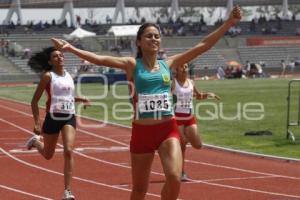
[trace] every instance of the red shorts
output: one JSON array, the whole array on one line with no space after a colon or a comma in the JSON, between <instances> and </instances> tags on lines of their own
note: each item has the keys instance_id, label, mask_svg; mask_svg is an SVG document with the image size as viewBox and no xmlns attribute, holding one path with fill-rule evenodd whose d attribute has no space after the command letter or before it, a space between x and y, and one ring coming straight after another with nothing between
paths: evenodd
<instances>
[{"instance_id":1,"label":"red shorts","mask_svg":"<svg viewBox=\"0 0 300 200\"><path fill-rule=\"evenodd\" d=\"M178 126L182 126L182 125L186 126L190 126L194 124L196 124L196 120L195 116L191 114L181 113L175 113L175 115L177 123Z\"/></svg>"},{"instance_id":2,"label":"red shorts","mask_svg":"<svg viewBox=\"0 0 300 200\"><path fill-rule=\"evenodd\" d=\"M130 144L130 152L133 153L139 154L146 153L152 153L159 148L160 144L167 139L172 137L176 138L180 141L180 137L177 124L175 119L172 119L165 122L159 124L151 125L143 125L137 124L133 122L132 125L132 134Z\"/></svg>"}]
</instances>

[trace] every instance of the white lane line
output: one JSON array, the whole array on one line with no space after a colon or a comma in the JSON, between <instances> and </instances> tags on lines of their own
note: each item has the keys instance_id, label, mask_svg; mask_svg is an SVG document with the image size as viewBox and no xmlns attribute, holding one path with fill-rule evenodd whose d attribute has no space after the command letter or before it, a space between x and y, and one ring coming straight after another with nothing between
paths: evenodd
<instances>
[{"instance_id":1,"label":"white lane line","mask_svg":"<svg viewBox=\"0 0 300 200\"><path fill-rule=\"evenodd\" d=\"M272 156L264 154L255 153L227 148L217 146L213 145L205 144L203 145L209 148L221 150L227 152L229 152L238 153L242 155L246 155L250 156L266 158L271 159L287 161L291 161L300 162L300 159L285 157L276 156ZM78 115L78 116L83 118L86 119L99 122L103 122L109 125L126 128L126 129L130 129L132 127L124 125L112 122L106 121L106 122L89 117L85 116L82 116ZM127 146L129 146L125 143L105 137L100 136L96 134L90 133L90 135L92 135L96 137L104 139L105 138L109 140L110 141L115 142L122 145ZM17 104L21 104L27 106L31 106L27 103L26 103L19 101L6 98L0 97L0 100L4 100L16 103ZM0 107L16 112L20 113L24 115L31 116L32 118L32 115L9 107L0 105Z\"/></svg>"},{"instance_id":2,"label":"white lane line","mask_svg":"<svg viewBox=\"0 0 300 200\"><path fill-rule=\"evenodd\" d=\"M241 190L254 191L258 191L256 192L261 193L275 195L279 195L281 194L279 193L275 193L263 191L258 190L254 190L246 188L237 187L228 185L218 184L207 182L200 180L192 180L191 178L191 181L196 182L222 187L223 186L226 188L236 189ZM251 171L251 173L264 174L264 175L275 176L282 178L284 178L299 179L296 177L294 177L279 175L267 173L265 173L249 170L245 170L247 171ZM98 161L103 162L108 164L112 164L118 166L127 168L131 168L130 167L104 161L93 157L82 154L82 156ZM244 169L237 168L233 168L231 169L239 171L241 170L243 171ZM153 172L150 173L161 175L164 176L164 174ZM214 164L212 164L208 163L212 166L214 166ZM280 195L282 196L287 196L284 194ZM231 167L225 166L226 168L230 168ZM218 167L223 165L215 165L218 166ZM101 135L101 138L105 138L107 137L102 137ZM24 114L28 115L27 113ZM77 152L80 154L82 153ZM126 146L128 146L127 143ZM89 131L84 131L87 132ZM1 117L0 119L1 121ZM125 144L124 142L123 144ZM289 195L288 197L290 197Z\"/></svg>"},{"instance_id":3,"label":"white lane line","mask_svg":"<svg viewBox=\"0 0 300 200\"><path fill-rule=\"evenodd\" d=\"M207 181L190 179L189 180L195 183L200 183L214 186L227 188L236 190L240 190L252 192L267 194L272 195L288 197L297 197L297 196L285 194L271 192L259 190L252 189L239 187L235 186L228 185L222 184L212 183ZM90 156L75 151L74 153L75 153L82 156L83 157L93 160L103 163L124 168L131 169L131 167L129 166L125 166L120 164L114 163L100 159ZM0 118L0 121L5 122L21 130L30 134L34 134L32 132L17 125ZM164 174L156 172L151 171L152 174L156 174L159 175L164 176ZM148 194L152 196L152 194L150 193L146 193ZM273 175L276 176L281 177L283 176ZM57 144L61 146L63 145L59 144ZM116 186L112 186L110 187L114 187Z\"/></svg>"},{"instance_id":4,"label":"white lane line","mask_svg":"<svg viewBox=\"0 0 300 200\"><path fill-rule=\"evenodd\" d=\"M227 169L231 170L244 172L257 174L261 175L274 176L279 176L282 178L292 179L296 179L296 180L300 179L299 177L295 177L282 175L275 174L263 172L261 172L253 170L248 170L240 168L238 168L222 165L215 164L197 161L189 160L190 159L185 159L185 162L197 164L205 165L214 167ZM99 138L113 142L114 142L117 144L119 144L128 147L128 144L102 136L100 136L96 134L89 131L82 130L78 130L86 134ZM11 108L4 107L2 106L3 108L28 116L29 116L33 117L27 113ZM16 127L18 126L16 125L12 125ZM21 129L23 128L21 127L20 127ZM1 108L1 104L0 106Z\"/></svg>"},{"instance_id":5,"label":"white lane line","mask_svg":"<svg viewBox=\"0 0 300 200\"><path fill-rule=\"evenodd\" d=\"M75 151L84 152L98 152L102 153L103 152L124 152L129 150L128 147L125 147L114 146L110 147L78 147L74 149ZM10 153L19 154L34 154L38 152L36 149L29 150L25 149L24 150L24 145L23 143L23 148L13 149L9 150ZM55 151L57 153L63 152L63 148L56 148Z\"/></svg>"},{"instance_id":6,"label":"white lane line","mask_svg":"<svg viewBox=\"0 0 300 200\"><path fill-rule=\"evenodd\" d=\"M121 145L127 147L129 147L129 145L125 143L112 139L107 137L101 136L97 134L93 133L92 132L81 129L78 128L77 131L81 132L88 135L98 138L108 141Z\"/></svg>"},{"instance_id":7,"label":"white lane line","mask_svg":"<svg viewBox=\"0 0 300 200\"><path fill-rule=\"evenodd\" d=\"M270 176L278 177L283 178L298 180L300 180L300 177L296 177L283 175L273 174L272 173L260 172L253 170L249 170L233 167L221 165L214 164L203 162L190 160L186 159L185 161L189 163L198 164L209 166L213 167L226 169L230 170L243 172L256 174Z\"/></svg>"},{"instance_id":8,"label":"white lane line","mask_svg":"<svg viewBox=\"0 0 300 200\"><path fill-rule=\"evenodd\" d=\"M22 164L30 167L33 168L50 173L62 176L64 176L64 174L63 173L52 170L42 167L39 166L25 161L18 158L12 155L8 152L1 148L0 147L0 152L4 153L5 155L18 162ZM119 187L103 183L87 179L82 178L80 177L74 176L73 178L74 180L78 180L84 182L101 186L109 188L118 189L116 190L121 190L129 192L132 190L121 187ZM153 194L151 193L147 193L147 195L160 198L160 195Z\"/></svg>"},{"instance_id":9,"label":"white lane line","mask_svg":"<svg viewBox=\"0 0 300 200\"><path fill-rule=\"evenodd\" d=\"M14 188L3 185L0 184L0 188L1 188L12 191L18 193L29 196L39 198L37 199L49 200L53 200L53 199L46 197L45 197L31 193L27 192Z\"/></svg>"},{"instance_id":10,"label":"white lane line","mask_svg":"<svg viewBox=\"0 0 300 200\"><path fill-rule=\"evenodd\" d=\"M216 179L212 179L200 180L192 179L188 178L188 181L185 181L184 184L197 184L200 182L198 181L209 182L226 181L244 180L257 179L276 178L277 177L271 176L252 176L254 177L250 177L236 178L230 178ZM120 184L125 187L125 186L127 187L130 185L128 184Z\"/></svg>"},{"instance_id":11,"label":"white lane line","mask_svg":"<svg viewBox=\"0 0 300 200\"><path fill-rule=\"evenodd\" d=\"M231 189L246 191L251 192L264 194L268 195L279 196L293 198L300 198L300 196L296 195L285 194L281 193L271 192L261 190L246 188L235 186L221 184L208 182L206 181L199 180L189 179L193 183L202 183L211 185L219 187L223 187Z\"/></svg>"},{"instance_id":12,"label":"white lane line","mask_svg":"<svg viewBox=\"0 0 300 200\"><path fill-rule=\"evenodd\" d=\"M100 159L98 159L94 157L83 154L77 151L74 151L74 153L86 158L97 161L103 163L120 167L124 168L128 168L130 169L131 167L126 166L115 163L114 163ZM19 126L15 124L5 120L1 118L0 117L0 121L4 122L19 129L32 135L34 134L30 131ZM151 193L147 193L147 195L156 197L160 197L160 195L158 195ZM37 168L43 169L38 166L29 163L27 164L30 165L34 166ZM80 180L88 182L88 180L86 179L78 178L77 176L77 179ZM20 161L23 161L22 163L24 164L28 162L15 158ZM103 183L103 186L108 186L112 187L114 186L108 185ZM57 144L58 146L62 147L64 146L58 143ZM2 152L6 152L1 147L0 149ZM55 171L50 170L47 172L51 172L53 173ZM57 172L56 172L57 174L62 175L64 174ZM6 155L12 155L7 152ZM97 183L95 181L91 181L91 183L93 182ZM16 157L11 156L13 157L9 156L12 158L14 158ZM43 168L45 170L49 170L44 168ZM76 178L76 177L74 178L75 180ZM127 190L130 191L132 190ZM116 188L118 188L117 186ZM119 189L121 189L120 187Z\"/></svg>"},{"instance_id":13,"label":"white lane line","mask_svg":"<svg viewBox=\"0 0 300 200\"><path fill-rule=\"evenodd\" d=\"M221 150L226 152L237 153L241 155L244 155L258 157L270 159L272 159L284 161L291 161L300 162L300 159L286 157L274 156L269 155L265 154L256 153L239 150L228 148L221 147L213 145L205 144L204 142L204 146L209 148ZM86 116L77 115L77 116L94 121L105 123L109 125L120 127L128 129L131 129L131 127L126 125L119 124L114 122L105 121L96 119ZM17 104L21 104L26 106L30 106L30 104L22 102L22 101L15 100L3 97L0 97L0 101L1 100L12 102ZM5 107L0 105L0 107L8 109L13 111L18 112L18 110L10 108ZM31 116L33 116L26 113L24 113L26 115ZM128 144L124 143L122 143L126 145Z\"/></svg>"},{"instance_id":14,"label":"white lane line","mask_svg":"<svg viewBox=\"0 0 300 200\"><path fill-rule=\"evenodd\" d=\"M278 178L278 176L254 176L252 177L245 177L231 178L227 178L213 179L209 179L203 180L201 181L210 182L226 181L232 181L230 180L234 181L239 180L244 180L259 179L275 178ZM195 182L190 182L193 183Z\"/></svg>"},{"instance_id":15,"label":"white lane line","mask_svg":"<svg viewBox=\"0 0 300 200\"><path fill-rule=\"evenodd\" d=\"M84 131L86 130L80 129L78 127L77 131L84 133L88 135L108 141L118 144L123 145L121 146L126 146L128 147L129 145L125 143L109 138L95 134L89 131ZM1 107L8 110L19 113L20 114L30 117L33 117L32 114L29 114L25 112L17 110L17 109L10 108L2 105L0 105L0 107Z\"/></svg>"}]
</instances>

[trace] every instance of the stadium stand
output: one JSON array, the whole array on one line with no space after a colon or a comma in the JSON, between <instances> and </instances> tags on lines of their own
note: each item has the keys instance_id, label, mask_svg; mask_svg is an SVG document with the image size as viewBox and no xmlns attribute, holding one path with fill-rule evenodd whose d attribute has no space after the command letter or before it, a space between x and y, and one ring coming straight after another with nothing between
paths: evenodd
<instances>
[{"instance_id":1,"label":"stadium stand","mask_svg":"<svg viewBox=\"0 0 300 200\"><path fill-rule=\"evenodd\" d=\"M46 1L28 0L22 0L22 7L27 8L62 8L65 0ZM170 0L141 0L135 1L137 0L125 0L125 5L129 7L166 7L170 6ZM116 4L116 0L86 0L84 1L74 1L74 7L78 8L87 7L93 7L91 8L100 7L114 7ZM202 1L196 0L178 0L179 5L182 6L226 6L226 0L200 0ZM235 3L242 6L265 5L282 5L282 0L235 0ZM0 4L2 8L9 8L11 0L0 0ZM298 0L289 0L289 4L298 4Z\"/></svg>"},{"instance_id":2,"label":"stadium stand","mask_svg":"<svg viewBox=\"0 0 300 200\"><path fill-rule=\"evenodd\" d=\"M194 64L195 64L196 75L211 75L215 73L216 69L220 66L226 66L226 61L234 59L243 64L248 60L255 63L264 62L266 65L266 69L270 71L274 70L277 71L280 67L280 60L295 60L300 57L300 46L275 46L277 48L265 46L246 46L246 37L240 37L236 38L224 37L216 46L216 47L207 52L195 60ZM163 46L169 56L173 55L187 49L190 45L195 44L201 40L196 36L191 36L189 37L171 37L165 38ZM45 35L44 38L39 39L33 38L15 38L11 41L17 41L24 48L31 48L33 52L50 45L49 40L49 36ZM105 54L110 53L109 45L107 41L108 39L102 36L85 39L81 40L81 45L88 47L96 51L106 51ZM14 56L9 57L12 63L25 73L30 74L34 74L27 65L27 60L22 58L21 52ZM77 57L70 54L71 55L66 55L65 63L68 70L75 73L80 68L81 62ZM124 56L132 55L134 53L130 50L120 50L120 54ZM113 41L113 38L109 39ZM85 44L86 41L89 44Z\"/></svg>"},{"instance_id":3,"label":"stadium stand","mask_svg":"<svg viewBox=\"0 0 300 200\"><path fill-rule=\"evenodd\" d=\"M276 69L280 68L280 64L281 60L285 60L286 61L291 60L289 61L294 60L300 56L300 46L290 47L292 46L259 46L249 47L245 46L243 47L239 47L238 50L241 60L242 63L246 63L247 59L254 63L257 63L264 62L266 66L266 69Z\"/></svg>"},{"instance_id":4,"label":"stadium stand","mask_svg":"<svg viewBox=\"0 0 300 200\"><path fill-rule=\"evenodd\" d=\"M3 75L17 73L22 73L22 72L19 68L15 66L11 63L10 62L6 57L2 56L0 56L0 66L1 66L0 70L0 74Z\"/></svg>"},{"instance_id":5,"label":"stadium stand","mask_svg":"<svg viewBox=\"0 0 300 200\"><path fill-rule=\"evenodd\" d=\"M197 76L212 75L216 72L217 68L226 66L226 62L230 60L236 60L244 65L247 60L255 63L264 62L266 69L271 71L280 69L280 61L284 60L288 62L291 61L299 60L300 45L286 46L247 46L247 39L256 36L262 37L275 36L284 36L286 37L295 36L298 28L300 28L300 21L295 20L287 21L277 18L267 22L258 20L254 26L253 22L243 22L239 23L237 28L242 31L238 34L232 34L228 33L215 47L194 61ZM36 74L27 66L28 56L24 56L25 52L30 50L30 54L50 45L49 37L63 38L63 34L70 34L74 29L63 24L58 25L54 23L50 24L43 24L39 23L29 25L0 25L0 37L10 42L9 51L5 58L0 58L0 60L8 59L5 64L0 64L8 66L12 65L16 72L10 68L1 68L0 75L5 74L15 74L22 73L34 76ZM174 22L164 23L160 23L164 38L162 46L166 51L169 56L183 51L200 41L203 36L214 30L218 24L214 25L207 25L200 22L183 22L181 19ZM123 48L119 38L115 38L111 36L107 36L107 32L112 25L123 25L121 24L95 24L85 23L80 26L84 29L97 33L96 37L87 38L77 41L78 45L85 49L96 52L126 56L134 54L135 50L131 48L134 44L134 38L130 38L131 42L130 48ZM187 5L192 6L222 6L226 5L226 0L205 0L201 1L195 0L178 0L181 6ZM70 54L66 56L65 64L68 70L75 75L82 65L82 61ZM282 0L237 0L236 2L243 6L252 5L282 5ZM109 1L105 0L97 1L88 0L84 5L80 3L84 1L74 1L74 7L96 7L100 5L104 6L115 6L116 1ZM24 0L21 7L28 8L43 7L47 8L54 7L58 8L63 6L63 1L58 0L51 4L36 4L31 0ZM140 0L138 6L161 6L165 7L170 6L170 1L164 0L156 1L150 1ZM10 1L6 0L0 0L0 5L8 9ZM126 0L126 6L130 7L131 3L138 1ZM299 1L290 0L288 4L299 4Z\"/></svg>"},{"instance_id":6,"label":"stadium stand","mask_svg":"<svg viewBox=\"0 0 300 200\"><path fill-rule=\"evenodd\" d=\"M77 71L80 67L82 62L81 61L79 58L74 55L69 53L65 53L65 67L71 74L75 74L76 76ZM20 57L9 57L10 61L16 66L24 73L31 75L36 74L27 64L28 63L28 59L23 59Z\"/></svg>"}]
</instances>

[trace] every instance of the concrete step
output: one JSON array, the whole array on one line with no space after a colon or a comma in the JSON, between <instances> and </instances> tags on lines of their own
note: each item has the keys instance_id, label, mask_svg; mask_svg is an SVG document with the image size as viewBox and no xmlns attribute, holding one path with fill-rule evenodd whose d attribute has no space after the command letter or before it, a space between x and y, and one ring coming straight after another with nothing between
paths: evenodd
<instances>
[{"instance_id":1,"label":"concrete step","mask_svg":"<svg viewBox=\"0 0 300 200\"><path fill-rule=\"evenodd\" d=\"M234 60L240 62L240 59L238 54L236 50L237 49L230 48L228 49L219 49L220 52L222 57L226 60L224 61L229 61Z\"/></svg>"},{"instance_id":2,"label":"concrete step","mask_svg":"<svg viewBox=\"0 0 300 200\"><path fill-rule=\"evenodd\" d=\"M0 68L4 71L8 71L6 72L10 74L17 73L22 73L23 71L21 70L12 63L7 57L0 55Z\"/></svg>"}]
</instances>

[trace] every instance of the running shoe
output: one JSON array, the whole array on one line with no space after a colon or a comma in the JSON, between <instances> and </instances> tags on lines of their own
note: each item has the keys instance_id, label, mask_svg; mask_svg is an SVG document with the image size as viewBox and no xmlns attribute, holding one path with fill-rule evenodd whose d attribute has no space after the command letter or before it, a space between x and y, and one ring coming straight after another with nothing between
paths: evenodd
<instances>
[{"instance_id":1,"label":"running shoe","mask_svg":"<svg viewBox=\"0 0 300 200\"><path fill-rule=\"evenodd\" d=\"M64 191L63 199L61 200L75 200L75 198L71 191L68 189L66 190L64 190Z\"/></svg>"},{"instance_id":2,"label":"running shoe","mask_svg":"<svg viewBox=\"0 0 300 200\"><path fill-rule=\"evenodd\" d=\"M181 179L182 182L186 182L190 180L189 179L186 173L184 172L182 172Z\"/></svg>"},{"instance_id":3,"label":"running shoe","mask_svg":"<svg viewBox=\"0 0 300 200\"><path fill-rule=\"evenodd\" d=\"M30 150L34 147L34 142L40 140L40 136L38 135L33 135L26 143L25 145L29 151Z\"/></svg>"}]
</instances>

